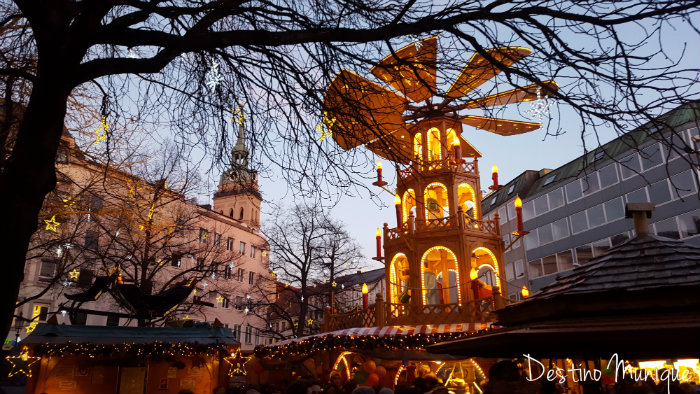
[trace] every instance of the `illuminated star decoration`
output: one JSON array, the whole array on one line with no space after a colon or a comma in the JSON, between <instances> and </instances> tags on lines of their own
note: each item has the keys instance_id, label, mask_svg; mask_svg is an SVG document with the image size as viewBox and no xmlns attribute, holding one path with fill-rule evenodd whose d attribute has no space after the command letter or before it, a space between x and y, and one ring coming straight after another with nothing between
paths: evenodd
<instances>
[{"instance_id":1,"label":"illuminated star decoration","mask_svg":"<svg viewBox=\"0 0 700 394\"><path fill-rule=\"evenodd\" d=\"M29 356L28 351L29 350L27 346L24 346L21 352L18 356L6 356L6 360L12 364L12 368L9 373L7 377L11 377L20 373L24 374L28 377L32 377L31 370L31 366L35 363L39 361L42 357L37 357Z\"/></svg>"},{"instance_id":2,"label":"illuminated star decoration","mask_svg":"<svg viewBox=\"0 0 700 394\"><path fill-rule=\"evenodd\" d=\"M101 141L106 141L106 135L108 128L111 124L106 123L106 118L104 115L101 120L101 123L99 127L94 131L96 135L95 144L99 143Z\"/></svg>"},{"instance_id":3,"label":"illuminated star decoration","mask_svg":"<svg viewBox=\"0 0 700 394\"><path fill-rule=\"evenodd\" d=\"M207 73L207 80L206 84L209 88L211 92L214 92L223 79L223 78L219 71L219 65L218 61L214 61L212 65Z\"/></svg>"},{"instance_id":4,"label":"illuminated star decoration","mask_svg":"<svg viewBox=\"0 0 700 394\"><path fill-rule=\"evenodd\" d=\"M307 322L310 327L313 323L313 319L309 318Z\"/></svg>"},{"instance_id":5,"label":"illuminated star decoration","mask_svg":"<svg viewBox=\"0 0 700 394\"><path fill-rule=\"evenodd\" d=\"M244 367L245 363L247 362L249 357L245 357L241 355L240 348L237 348L235 352L231 353L231 356L223 358L230 366L228 376L246 376L246 371Z\"/></svg>"},{"instance_id":6,"label":"illuminated star decoration","mask_svg":"<svg viewBox=\"0 0 700 394\"><path fill-rule=\"evenodd\" d=\"M213 279L217 278L216 277L216 273L214 272L212 272L211 277Z\"/></svg>"},{"instance_id":7,"label":"illuminated star decoration","mask_svg":"<svg viewBox=\"0 0 700 394\"><path fill-rule=\"evenodd\" d=\"M245 120L247 119L242 110L244 106L244 104L238 106L235 110L231 109L226 110L232 114L231 121L232 122L239 123L237 124L242 125Z\"/></svg>"},{"instance_id":8,"label":"illuminated star decoration","mask_svg":"<svg viewBox=\"0 0 700 394\"><path fill-rule=\"evenodd\" d=\"M80 275L80 271L76 270L78 269L74 269L68 273L71 280L72 279L78 279L79 275Z\"/></svg>"},{"instance_id":9,"label":"illuminated star decoration","mask_svg":"<svg viewBox=\"0 0 700 394\"><path fill-rule=\"evenodd\" d=\"M208 284L205 280L202 284L202 287L206 288L208 285Z\"/></svg>"},{"instance_id":10,"label":"illuminated star decoration","mask_svg":"<svg viewBox=\"0 0 700 394\"><path fill-rule=\"evenodd\" d=\"M62 284L64 287L68 287L72 285L73 282L72 282L68 280L64 280L62 283Z\"/></svg>"},{"instance_id":11,"label":"illuminated star decoration","mask_svg":"<svg viewBox=\"0 0 700 394\"><path fill-rule=\"evenodd\" d=\"M232 261L229 265L229 268L232 269L236 266L235 265Z\"/></svg>"},{"instance_id":12,"label":"illuminated star decoration","mask_svg":"<svg viewBox=\"0 0 700 394\"><path fill-rule=\"evenodd\" d=\"M321 124L316 126L316 130L320 132L320 143L327 137L332 137L332 129L336 120L336 118L329 119L327 116L327 112L324 112L324 116Z\"/></svg>"},{"instance_id":13,"label":"illuminated star decoration","mask_svg":"<svg viewBox=\"0 0 700 394\"><path fill-rule=\"evenodd\" d=\"M336 287L337 285L336 281L333 281L332 283L332 287Z\"/></svg>"},{"instance_id":14,"label":"illuminated star decoration","mask_svg":"<svg viewBox=\"0 0 700 394\"><path fill-rule=\"evenodd\" d=\"M220 295L216 298L217 302L217 303L222 304L224 300L223 296Z\"/></svg>"},{"instance_id":15,"label":"illuminated star decoration","mask_svg":"<svg viewBox=\"0 0 700 394\"><path fill-rule=\"evenodd\" d=\"M530 108L524 112L529 115L529 117L533 119L537 118L541 124L544 116L550 115L549 106L550 108L554 103L541 95L541 90L538 86L537 91L537 99L530 103Z\"/></svg>"},{"instance_id":16,"label":"illuminated star decoration","mask_svg":"<svg viewBox=\"0 0 700 394\"><path fill-rule=\"evenodd\" d=\"M49 220L43 220L46 224L45 230L52 231L57 233L57 230L61 223L60 223L56 221L55 215Z\"/></svg>"},{"instance_id":17,"label":"illuminated star decoration","mask_svg":"<svg viewBox=\"0 0 700 394\"><path fill-rule=\"evenodd\" d=\"M416 51L420 50L422 48L422 44L421 41L417 40L414 43L414 44Z\"/></svg>"}]
</instances>

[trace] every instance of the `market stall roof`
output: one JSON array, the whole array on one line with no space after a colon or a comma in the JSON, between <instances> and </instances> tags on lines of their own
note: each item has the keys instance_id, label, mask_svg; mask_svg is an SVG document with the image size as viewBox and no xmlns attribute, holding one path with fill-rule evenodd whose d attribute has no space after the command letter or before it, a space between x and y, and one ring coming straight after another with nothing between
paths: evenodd
<instances>
[{"instance_id":1,"label":"market stall roof","mask_svg":"<svg viewBox=\"0 0 700 394\"><path fill-rule=\"evenodd\" d=\"M496 311L498 318L496 324L505 328L446 343L429 346L427 351L478 356L503 356L526 351L532 353L538 350L553 355L597 354L603 356L625 351L625 357L669 357L698 356L700 352L700 286L700 247L689 243L649 234L647 220L654 208L650 203L628 203L626 209L628 218L634 216L636 237L610 250L605 254L590 261L587 265L574 269L571 274L561 277L525 301Z\"/></svg>"},{"instance_id":2,"label":"market stall roof","mask_svg":"<svg viewBox=\"0 0 700 394\"><path fill-rule=\"evenodd\" d=\"M438 334L449 333L472 332L487 329L491 323L460 323L458 324L415 325L382 326L380 327L361 327L345 329L285 340L269 346L281 346L307 339L317 337L358 336L375 336L382 337L405 336L424 334Z\"/></svg>"},{"instance_id":3,"label":"market stall roof","mask_svg":"<svg viewBox=\"0 0 700 394\"><path fill-rule=\"evenodd\" d=\"M223 345L240 343L234 336L232 330L228 328L182 327L119 327L97 326L77 326L46 324L39 324L29 336L22 341L23 344L63 344L67 343L116 344L128 343L135 344L147 344L156 342L173 343L195 343L204 345L219 344Z\"/></svg>"}]
</instances>

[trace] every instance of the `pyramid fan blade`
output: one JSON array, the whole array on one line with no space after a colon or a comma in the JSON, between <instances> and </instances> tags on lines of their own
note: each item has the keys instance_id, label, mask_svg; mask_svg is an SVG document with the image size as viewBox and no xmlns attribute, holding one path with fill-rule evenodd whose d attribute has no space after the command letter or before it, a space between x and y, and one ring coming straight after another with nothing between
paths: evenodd
<instances>
[{"instance_id":1,"label":"pyramid fan blade","mask_svg":"<svg viewBox=\"0 0 700 394\"><path fill-rule=\"evenodd\" d=\"M412 156L412 141L410 135L406 129L403 127L365 144L367 148L379 156L391 161L402 164L410 164Z\"/></svg>"},{"instance_id":2,"label":"pyramid fan blade","mask_svg":"<svg viewBox=\"0 0 700 394\"><path fill-rule=\"evenodd\" d=\"M464 96L502 71L501 67L492 63L480 53L475 53L468 63L463 69L448 91L447 96L451 98L458 98ZM532 52L530 49L519 47L502 47L485 50L489 55L506 67L508 67L522 59Z\"/></svg>"},{"instance_id":3,"label":"pyramid fan blade","mask_svg":"<svg viewBox=\"0 0 700 394\"><path fill-rule=\"evenodd\" d=\"M372 68L370 72L415 102L420 102L431 97L436 89L437 37L430 37L402 48L385 58Z\"/></svg>"},{"instance_id":4,"label":"pyramid fan blade","mask_svg":"<svg viewBox=\"0 0 700 394\"><path fill-rule=\"evenodd\" d=\"M462 117L461 122L467 125L482 129L497 134L504 136L508 136L526 133L537 129L542 125L539 123L527 122L478 116L467 115Z\"/></svg>"},{"instance_id":5,"label":"pyramid fan blade","mask_svg":"<svg viewBox=\"0 0 700 394\"><path fill-rule=\"evenodd\" d=\"M465 109L483 107L499 106L534 100L538 98L537 93L538 85L533 84L522 88L518 88L479 99L468 102L458 107L461 109ZM558 89L558 85L553 81L545 81L541 83L544 85L544 89L540 88L540 92L541 96L553 96Z\"/></svg>"},{"instance_id":6,"label":"pyramid fan blade","mask_svg":"<svg viewBox=\"0 0 700 394\"><path fill-rule=\"evenodd\" d=\"M342 70L334 79L327 89L324 101L326 116L332 124L331 128L332 136L343 149L349 149L376 139L403 127L404 123L402 115L407 106L407 101L404 97L358 75L348 70Z\"/></svg>"}]
</instances>

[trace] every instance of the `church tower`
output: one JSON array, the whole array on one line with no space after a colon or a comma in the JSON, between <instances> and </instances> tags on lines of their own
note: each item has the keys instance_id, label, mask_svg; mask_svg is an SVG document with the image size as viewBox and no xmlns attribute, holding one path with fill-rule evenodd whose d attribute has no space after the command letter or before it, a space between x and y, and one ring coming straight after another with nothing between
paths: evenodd
<instances>
[{"instance_id":1,"label":"church tower","mask_svg":"<svg viewBox=\"0 0 700 394\"><path fill-rule=\"evenodd\" d=\"M237 143L231 151L232 157L232 166L221 175L218 190L214 195L213 201L214 205L214 211L244 223L252 228L258 228L260 221L260 207L262 198L258 189L257 176L257 171L249 168L248 161L249 151L245 143L244 117L237 120L239 126Z\"/></svg>"}]
</instances>

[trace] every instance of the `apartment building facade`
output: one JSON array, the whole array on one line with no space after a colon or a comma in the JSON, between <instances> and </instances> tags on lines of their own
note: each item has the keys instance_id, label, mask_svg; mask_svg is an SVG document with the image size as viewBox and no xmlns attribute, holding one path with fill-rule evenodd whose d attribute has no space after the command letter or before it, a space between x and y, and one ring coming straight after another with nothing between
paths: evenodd
<instances>
[{"instance_id":1,"label":"apartment building facade","mask_svg":"<svg viewBox=\"0 0 700 394\"><path fill-rule=\"evenodd\" d=\"M656 121L634 130L554 170L527 171L481 201L485 216L491 218L495 212L499 213L507 251L505 255L506 278L510 283L526 285L533 291L553 281L557 275L571 270L634 236L632 220L625 219L624 205L628 202L652 202L657 206L650 220L650 231L655 234L700 244L700 204L698 198L698 124L700 117L700 103L689 103L660 116ZM516 240L511 233L515 225L515 211L513 205L516 194L522 197L524 228L529 234ZM521 297L518 291L522 286L511 286L509 297L517 299Z\"/></svg>"},{"instance_id":2,"label":"apartment building facade","mask_svg":"<svg viewBox=\"0 0 700 394\"><path fill-rule=\"evenodd\" d=\"M18 307L10 341L23 338L39 323L51 320L59 324L121 326L214 323L232 328L244 351L264 342L266 323L246 309L260 284L269 282L267 254L269 246L260 233L259 213L261 198L258 188L256 172L248 167L245 141L241 124L238 142L232 151L233 165L222 176L213 206L199 205L170 189L166 180L150 182L124 171L106 167L84 157L69 134L64 135L57 159L58 188L47 200L41 214L41 224L33 239L25 267L25 279L20 291ZM167 294L169 290L179 286L188 289L188 296L164 314L148 317L138 316L117 290L117 284L135 284L144 300ZM66 295L82 295L69 299Z\"/></svg>"}]
</instances>

